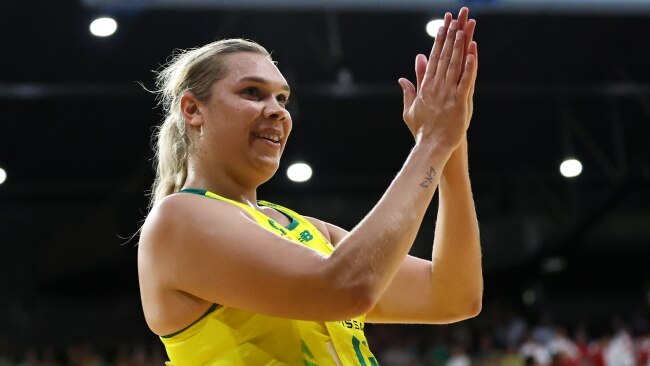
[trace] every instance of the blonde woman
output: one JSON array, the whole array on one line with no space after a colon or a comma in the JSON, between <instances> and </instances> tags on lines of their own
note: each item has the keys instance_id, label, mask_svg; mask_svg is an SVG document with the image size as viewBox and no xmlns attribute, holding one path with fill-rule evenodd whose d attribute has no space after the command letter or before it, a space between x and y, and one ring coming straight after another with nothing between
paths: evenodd
<instances>
[{"instance_id":1,"label":"blonde woman","mask_svg":"<svg viewBox=\"0 0 650 366\"><path fill-rule=\"evenodd\" d=\"M455 21L448 13L429 56L416 56L416 85L403 78L398 81L404 92L403 118L416 141L402 168L378 203L350 233L330 223L302 215L281 206L258 200L256 189L274 175L293 125L286 107L291 89L265 49L254 42L236 39L218 41L200 48L179 53L158 76L159 88L167 115L157 135L157 175L153 189L152 206L141 233L138 255L140 287L145 316L150 329L161 337L172 365L377 365L363 332L365 323L449 323L475 316L481 310L482 284L479 233L468 173L466 133L472 113L472 98L477 70L477 47L472 38L475 24L464 7ZM426 211L438 186L440 196L432 261L407 256Z\"/></svg>"}]
</instances>

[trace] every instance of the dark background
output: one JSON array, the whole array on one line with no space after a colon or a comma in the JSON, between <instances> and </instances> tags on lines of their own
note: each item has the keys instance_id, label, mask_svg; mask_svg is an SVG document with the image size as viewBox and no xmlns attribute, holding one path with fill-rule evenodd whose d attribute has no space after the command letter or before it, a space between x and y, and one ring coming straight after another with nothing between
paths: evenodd
<instances>
[{"instance_id":1,"label":"dark background","mask_svg":"<svg viewBox=\"0 0 650 366\"><path fill-rule=\"evenodd\" d=\"M110 6L107 0L92 7L76 0L9 2L0 14L1 33L0 120L0 166L9 174L0 191L0 341L19 346L45 343L60 345L89 339L100 342L152 339L141 314L136 270L137 230L147 212L147 193L153 178L150 135L162 118L153 96L137 83L153 89L153 73L176 48L196 47L219 38L242 37L256 40L270 50L291 85L294 129L279 173L260 190L259 197L351 229L376 202L399 169L413 142L401 119L401 91L396 80L402 76L413 78L414 55L429 52L433 40L423 31L427 21L468 3L478 23L476 34L480 56L474 116L469 135L471 175L482 236L485 276L485 308L498 301L532 314L545 308L561 321L603 322L613 315L648 310L650 288L650 75L647 37L650 33L650 7L595 10L587 5L568 9L499 7L499 2L448 2L428 8L407 5L384 8L317 5L303 8L238 6L156 7ZM116 35L96 39L87 31L91 19L109 13L120 22ZM315 176L305 184L291 183L283 173L290 161L309 161ZM412 253L428 257L435 223L435 208L433 204ZM566 156L576 156L583 162L584 174L570 180L560 176L558 166ZM544 269L560 261L562 270L550 272Z\"/></svg>"}]
</instances>

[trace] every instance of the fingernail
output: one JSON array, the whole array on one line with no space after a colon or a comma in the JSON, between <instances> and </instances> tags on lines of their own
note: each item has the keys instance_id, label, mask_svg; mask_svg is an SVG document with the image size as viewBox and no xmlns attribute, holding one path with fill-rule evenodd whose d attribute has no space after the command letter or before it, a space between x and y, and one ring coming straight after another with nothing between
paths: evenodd
<instances>
[{"instance_id":1,"label":"fingernail","mask_svg":"<svg viewBox=\"0 0 650 366\"><path fill-rule=\"evenodd\" d=\"M456 40L460 40L461 39L463 35L463 31L458 31L456 34Z\"/></svg>"},{"instance_id":2,"label":"fingernail","mask_svg":"<svg viewBox=\"0 0 650 366\"><path fill-rule=\"evenodd\" d=\"M450 29L454 29L457 28L458 23L457 20L452 20L451 24L450 25Z\"/></svg>"}]
</instances>

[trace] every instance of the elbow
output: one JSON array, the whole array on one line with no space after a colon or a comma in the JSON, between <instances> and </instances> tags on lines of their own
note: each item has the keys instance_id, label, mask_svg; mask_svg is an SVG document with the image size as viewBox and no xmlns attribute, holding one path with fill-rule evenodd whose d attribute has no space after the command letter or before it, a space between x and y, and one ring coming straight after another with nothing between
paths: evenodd
<instances>
[{"instance_id":1,"label":"elbow","mask_svg":"<svg viewBox=\"0 0 650 366\"><path fill-rule=\"evenodd\" d=\"M478 299L469 304L467 305L469 305L466 310L465 315L465 319L467 319L475 317L479 315L482 309L482 297L481 295Z\"/></svg>"},{"instance_id":2,"label":"elbow","mask_svg":"<svg viewBox=\"0 0 650 366\"><path fill-rule=\"evenodd\" d=\"M360 284L355 288L351 290L351 296L353 296L354 308L356 316L369 313L374 309L378 302L380 298L379 292L372 286L368 284Z\"/></svg>"},{"instance_id":3,"label":"elbow","mask_svg":"<svg viewBox=\"0 0 650 366\"><path fill-rule=\"evenodd\" d=\"M331 275L326 277L325 287L328 289L320 294L329 294L326 298L333 301L326 301L323 303L328 303L330 308L328 312L333 320L337 320L348 319L369 313L376 305L380 297L372 281L362 278L366 276L343 276L339 273L338 275ZM325 298L322 295L321 299Z\"/></svg>"},{"instance_id":4,"label":"elbow","mask_svg":"<svg viewBox=\"0 0 650 366\"><path fill-rule=\"evenodd\" d=\"M319 276L320 277L322 289L326 291L321 291L321 299L328 299L321 304L327 303L329 310L330 320L337 320L348 319L369 313L375 307L381 296L381 292L377 285L377 281L371 276L355 267L338 263L332 261L327 265L323 266Z\"/></svg>"},{"instance_id":5,"label":"elbow","mask_svg":"<svg viewBox=\"0 0 650 366\"><path fill-rule=\"evenodd\" d=\"M462 307L463 310L458 314L460 318L459 320L464 320L469 319L475 317L479 315L482 309L482 291L475 296L469 300L465 302L465 306Z\"/></svg>"},{"instance_id":6,"label":"elbow","mask_svg":"<svg viewBox=\"0 0 650 366\"><path fill-rule=\"evenodd\" d=\"M478 316L482 309L482 295L480 292L478 295L468 296L461 298L456 298L456 300L439 304L435 306L438 311L437 313L436 322L445 323L453 323L463 321Z\"/></svg>"},{"instance_id":7,"label":"elbow","mask_svg":"<svg viewBox=\"0 0 650 366\"><path fill-rule=\"evenodd\" d=\"M375 293L372 287L365 283L358 282L356 283L345 283L337 289L338 296L336 297L340 300L337 305L339 315L340 319L347 319L369 313L374 308L378 301L379 297Z\"/></svg>"},{"instance_id":8,"label":"elbow","mask_svg":"<svg viewBox=\"0 0 650 366\"><path fill-rule=\"evenodd\" d=\"M463 319L467 319L475 317L479 315L482 309L483 290L482 281L481 281L480 285L473 288L470 292L466 294L464 302L465 305L462 307L463 311Z\"/></svg>"}]
</instances>

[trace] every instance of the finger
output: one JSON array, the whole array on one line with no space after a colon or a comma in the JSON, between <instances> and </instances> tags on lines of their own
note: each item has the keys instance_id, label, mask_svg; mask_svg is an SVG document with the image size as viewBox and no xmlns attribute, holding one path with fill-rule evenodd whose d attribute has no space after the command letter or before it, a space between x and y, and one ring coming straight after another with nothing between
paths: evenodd
<instances>
[{"instance_id":1,"label":"finger","mask_svg":"<svg viewBox=\"0 0 650 366\"><path fill-rule=\"evenodd\" d=\"M476 42L471 42L468 50L474 58L474 67L473 78L472 78L470 90L467 97L467 104L469 113L468 114L469 119L471 120L473 113L473 99L475 88L477 74L478 66L478 57L477 46Z\"/></svg>"},{"instance_id":2,"label":"finger","mask_svg":"<svg viewBox=\"0 0 650 366\"><path fill-rule=\"evenodd\" d=\"M416 91L414 86L409 80L404 78L399 78L398 82L403 91L403 115L405 115L410 108L416 96Z\"/></svg>"},{"instance_id":3,"label":"finger","mask_svg":"<svg viewBox=\"0 0 650 366\"><path fill-rule=\"evenodd\" d=\"M465 49L466 50L468 50L470 44L472 40L473 42L473 37L476 26L476 22L474 19L470 19L466 24L464 28L458 28L463 30L466 36Z\"/></svg>"},{"instance_id":4,"label":"finger","mask_svg":"<svg viewBox=\"0 0 650 366\"><path fill-rule=\"evenodd\" d=\"M460 30L464 30L464 28L468 20L468 16L469 10L467 7L462 7L459 12L457 19L459 24L459 28Z\"/></svg>"},{"instance_id":5,"label":"finger","mask_svg":"<svg viewBox=\"0 0 650 366\"><path fill-rule=\"evenodd\" d=\"M435 39L434 45L431 51L425 74L425 78L434 78L437 67L437 64L441 54L449 26L451 24L452 18L451 13L446 13L444 17L444 24L439 29Z\"/></svg>"},{"instance_id":6,"label":"finger","mask_svg":"<svg viewBox=\"0 0 650 366\"><path fill-rule=\"evenodd\" d=\"M476 42L473 41L470 45L470 50L474 51L468 54L466 63L464 66L465 68L458 85L457 92L462 96L467 99L473 92L476 79L477 71L477 47Z\"/></svg>"},{"instance_id":7,"label":"finger","mask_svg":"<svg viewBox=\"0 0 650 366\"><path fill-rule=\"evenodd\" d=\"M475 68L478 69L478 55L477 42L473 40L470 44L469 48L468 48L470 53L474 56ZM475 81L477 76L477 72L475 72L473 76L472 85L473 85Z\"/></svg>"},{"instance_id":8,"label":"finger","mask_svg":"<svg viewBox=\"0 0 650 366\"><path fill-rule=\"evenodd\" d=\"M465 44L464 39L464 32L461 30L457 31L454 43L452 56L450 62L447 72L445 82L451 84L449 85L457 84L459 80L463 66L462 61L465 52L464 47Z\"/></svg>"},{"instance_id":9,"label":"finger","mask_svg":"<svg viewBox=\"0 0 650 366\"><path fill-rule=\"evenodd\" d=\"M473 39L473 35L475 30L476 25L476 21L474 19L470 19L466 24L464 28L458 28L464 31L465 35L465 53L463 57L462 65L465 65L467 56L469 51L469 46ZM461 74L462 76L462 71Z\"/></svg>"},{"instance_id":10,"label":"finger","mask_svg":"<svg viewBox=\"0 0 650 366\"><path fill-rule=\"evenodd\" d=\"M450 25L444 44L443 49L441 53L437 64L437 68L435 72L435 77L443 79L446 77L448 67L451 60L455 42L455 38L458 28L458 24L456 20L453 20Z\"/></svg>"},{"instance_id":11,"label":"finger","mask_svg":"<svg viewBox=\"0 0 650 366\"><path fill-rule=\"evenodd\" d=\"M416 75L417 85L416 91L417 91L421 90L421 86L424 75L426 71L427 63L427 57L421 54L416 55L415 64L415 71Z\"/></svg>"},{"instance_id":12,"label":"finger","mask_svg":"<svg viewBox=\"0 0 650 366\"><path fill-rule=\"evenodd\" d=\"M469 98L473 98L478 68L479 64L478 59L478 55L477 44L475 41L471 41L469 49L474 57L474 68L473 77L471 81L471 87L469 95Z\"/></svg>"}]
</instances>

